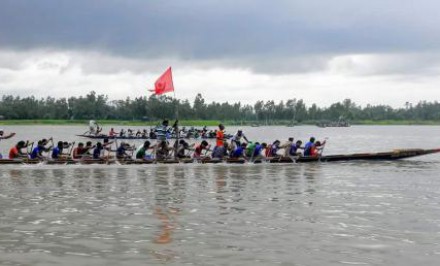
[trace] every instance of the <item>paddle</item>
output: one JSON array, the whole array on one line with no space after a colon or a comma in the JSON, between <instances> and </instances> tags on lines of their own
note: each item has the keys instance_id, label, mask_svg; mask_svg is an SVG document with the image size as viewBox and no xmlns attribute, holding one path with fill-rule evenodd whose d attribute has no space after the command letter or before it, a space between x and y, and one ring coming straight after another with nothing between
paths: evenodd
<instances>
[{"instance_id":1,"label":"paddle","mask_svg":"<svg viewBox=\"0 0 440 266\"><path fill-rule=\"evenodd\" d=\"M321 159L325 146L326 142L328 139L328 137L326 137L325 136L324 141L322 145L322 148L319 153L319 161Z\"/></svg>"},{"instance_id":2,"label":"paddle","mask_svg":"<svg viewBox=\"0 0 440 266\"><path fill-rule=\"evenodd\" d=\"M70 148L69 146L68 156L71 157L71 153L75 144L75 140L73 143L72 141Z\"/></svg>"},{"instance_id":3,"label":"paddle","mask_svg":"<svg viewBox=\"0 0 440 266\"><path fill-rule=\"evenodd\" d=\"M29 158L29 154L31 153L33 148L34 142L29 143L29 141L27 141L26 148L27 158ZM29 151L29 144L31 144L31 148L29 153Z\"/></svg>"}]
</instances>

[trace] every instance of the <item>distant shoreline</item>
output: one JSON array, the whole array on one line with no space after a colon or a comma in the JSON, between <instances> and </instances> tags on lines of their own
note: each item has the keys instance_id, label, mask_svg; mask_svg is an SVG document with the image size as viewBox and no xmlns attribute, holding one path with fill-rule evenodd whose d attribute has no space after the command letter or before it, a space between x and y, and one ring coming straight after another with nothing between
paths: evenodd
<instances>
[{"instance_id":1,"label":"distant shoreline","mask_svg":"<svg viewBox=\"0 0 440 266\"><path fill-rule=\"evenodd\" d=\"M255 121L227 121L205 120L179 120L179 126L208 126L212 127L222 123L228 126L292 126L292 123L288 121L283 121L275 120L267 124L262 122L259 123ZM82 125L87 126L89 121L87 120L48 120L39 119L35 120L0 120L0 125L5 125L9 126L18 125L57 125L61 126L76 125ZM352 125L417 125L440 125L440 121L434 121L428 120L424 121L416 120L383 120L379 121L365 120L360 121L353 121L349 123ZM98 120L98 125L110 125L133 126L154 126L159 125L161 121L133 121L111 120ZM317 121L307 121L300 123L296 122L293 126L311 125L316 125ZM170 125L172 125L175 121L170 119Z\"/></svg>"}]
</instances>

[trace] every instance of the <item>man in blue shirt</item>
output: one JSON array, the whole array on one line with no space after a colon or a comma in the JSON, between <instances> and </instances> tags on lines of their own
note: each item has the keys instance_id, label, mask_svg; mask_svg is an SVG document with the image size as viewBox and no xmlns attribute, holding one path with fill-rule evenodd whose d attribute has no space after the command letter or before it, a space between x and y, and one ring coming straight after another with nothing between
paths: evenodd
<instances>
[{"instance_id":1,"label":"man in blue shirt","mask_svg":"<svg viewBox=\"0 0 440 266\"><path fill-rule=\"evenodd\" d=\"M311 156L311 151L315 141L315 138L313 137L311 137L309 141L309 142L306 143L304 149L304 156Z\"/></svg>"}]
</instances>

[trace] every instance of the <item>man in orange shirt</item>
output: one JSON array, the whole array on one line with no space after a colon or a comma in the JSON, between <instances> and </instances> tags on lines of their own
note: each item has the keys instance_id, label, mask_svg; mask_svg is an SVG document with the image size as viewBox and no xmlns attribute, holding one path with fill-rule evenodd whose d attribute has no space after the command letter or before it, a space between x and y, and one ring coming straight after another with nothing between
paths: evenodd
<instances>
[{"instance_id":1,"label":"man in orange shirt","mask_svg":"<svg viewBox=\"0 0 440 266\"><path fill-rule=\"evenodd\" d=\"M9 154L9 159L27 158L26 157L28 156L22 152L21 149L25 148L28 145L24 142L26 141L19 141L15 146L10 149Z\"/></svg>"},{"instance_id":2,"label":"man in orange shirt","mask_svg":"<svg viewBox=\"0 0 440 266\"><path fill-rule=\"evenodd\" d=\"M219 129L216 134L216 147L223 147L224 145L224 130L225 128L223 124L219 124Z\"/></svg>"}]
</instances>

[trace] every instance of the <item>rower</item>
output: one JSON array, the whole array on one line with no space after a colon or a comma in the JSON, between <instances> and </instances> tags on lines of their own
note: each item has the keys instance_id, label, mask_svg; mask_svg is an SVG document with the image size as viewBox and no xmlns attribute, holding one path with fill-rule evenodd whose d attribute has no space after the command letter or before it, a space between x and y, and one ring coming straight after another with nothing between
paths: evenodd
<instances>
[{"instance_id":1,"label":"rower","mask_svg":"<svg viewBox=\"0 0 440 266\"><path fill-rule=\"evenodd\" d=\"M323 149L326 142L325 140L321 143L320 141L316 141L316 143L312 146L311 151L311 152L310 156L314 156L317 157L321 155Z\"/></svg>"},{"instance_id":2,"label":"rower","mask_svg":"<svg viewBox=\"0 0 440 266\"><path fill-rule=\"evenodd\" d=\"M279 140L275 140L271 146L270 145L269 149L266 149L266 157L279 157L279 155L277 153L279 149L280 142Z\"/></svg>"},{"instance_id":3,"label":"rower","mask_svg":"<svg viewBox=\"0 0 440 266\"><path fill-rule=\"evenodd\" d=\"M260 159L265 157L264 152L264 151L267 147L267 144L263 142L263 143L259 144L261 143L256 142L256 144L253 155L253 160L255 160Z\"/></svg>"},{"instance_id":4,"label":"rower","mask_svg":"<svg viewBox=\"0 0 440 266\"><path fill-rule=\"evenodd\" d=\"M232 153L231 153L230 157L233 158L237 159L240 158L245 158L245 151L247 144L245 143L241 143L241 145L236 147Z\"/></svg>"},{"instance_id":5,"label":"rower","mask_svg":"<svg viewBox=\"0 0 440 266\"><path fill-rule=\"evenodd\" d=\"M180 141L179 139L179 144L177 150L177 157L180 159L186 158L190 158L190 156L186 155L186 151L189 150L190 150L190 146L185 140L181 139Z\"/></svg>"},{"instance_id":6,"label":"rower","mask_svg":"<svg viewBox=\"0 0 440 266\"><path fill-rule=\"evenodd\" d=\"M228 142L224 142L224 143L223 147L218 147L216 146L213 151L211 156L212 156L213 159L223 159L223 157L227 157L229 154L229 147Z\"/></svg>"},{"instance_id":7,"label":"rower","mask_svg":"<svg viewBox=\"0 0 440 266\"><path fill-rule=\"evenodd\" d=\"M45 159L45 158L42 154L42 153L45 149L44 144L45 138L44 140L40 140L37 142L37 146L33 149L30 155L30 159Z\"/></svg>"},{"instance_id":8,"label":"rower","mask_svg":"<svg viewBox=\"0 0 440 266\"><path fill-rule=\"evenodd\" d=\"M114 130L114 128L111 128L108 135L110 136L108 137L114 137L118 135L119 133Z\"/></svg>"},{"instance_id":9,"label":"rower","mask_svg":"<svg viewBox=\"0 0 440 266\"><path fill-rule=\"evenodd\" d=\"M117 148L116 153L116 158L120 160L123 159L130 159L131 157L132 156L127 153L127 150L130 148L128 143L122 142L121 142L120 146Z\"/></svg>"},{"instance_id":10,"label":"rower","mask_svg":"<svg viewBox=\"0 0 440 266\"><path fill-rule=\"evenodd\" d=\"M157 146L156 153L156 159L159 160L164 160L168 158L170 150L172 150L173 149L169 147L167 142L166 140L162 140Z\"/></svg>"},{"instance_id":11,"label":"rower","mask_svg":"<svg viewBox=\"0 0 440 266\"><path fill-rule=\"evenodd\" d=\"M51 158L54 159L65 159L64 155L63 157L62 155L64 147L64 143L61 141L60 140L57 144L57 145L54 149L53 147Z\"/></svg>"},{"instance_id":12,"label":"rower","mask_svg":"<svg viewBox=\"0 0 440 266\"><path fill-rule=\"evenodd\" d=\"M287 142L283 143L280 147L279 145L279 149L284 149L284 151L283 156L288 157L290 152L290 150L292 146L294 143L294 139L293 137L289 137Z\"/></svg>"},{"instance_id":13,"label":"rower","mask_svg":"<svg viewBox=\"0 0 440 266\"><path fill-rule=\"evenodd\" d=\"M325 139L323 142L317 141L315 144L315 138L313 137L311 137L309 141L310 142L307 142L304 148L304 156L318 156L320 151L323 149L326 142Z\"/></svg>"},{"instance_id":14,"label":"rower","mask_svg":"<svg viewBox=\"0 0 440 266\"><path fill-rule=\"evenodd\" d=\"M295 142L297 143L293 143L290 148L289 150L289 154L287 155L292 156L301 156L301 151L300 153L299 149L303 149L305 148L301 146L303 141L299 140L297 141Z\"/></svg>"},{"instance_id":15,"label":"rower","mask_svg":"<svg viewBox=\"0 0 440 266\"><path fill-rule=\"evenodd\" d=\"M146 153L148 149L151 149L150 145L152 144L147 140L148 141L145 141L143 145L137 150L136 155L136 159L151 159L151 156L147 155Z\"/></svg>"},{"instance_id":16,"label":"rower","mask_svg":"<svg viewBox=\"0 0 440 266\"><path fill-rule=\"evenodd\" d=\"M79 142L76 148L73 149L73 151L72 155L73 159L81 159L83 155L84 151L84 144L81 142Z\"/></svg>"},{"instance_id":17,"label":"rower","mask_svg":"<svg viewBox=\"0 0 440 266\"><path fill-rule=\"evenodd\" d=\"M85 157L93 157L93 150L95 147L95 146L91 144L93 143L91 141L87 141L85 147L84 146L82 155L83 159Z\"/></svg>"},{"instance_id":18,"label":"rower","mask_svg":"<svg viewBox=\"0 0 440 266\"><path fill-rule=\"evenodd\" d=\"M9 154L9 159L27 158L27 155L22 152L21 150L26 147L27 147L27 143L25 141L21 140L15 146L10 149Z\"/></svg>"},{"instance_id":19,"label":"rower","mask_svg":"<svg viewBox=\"0 0 440 266\"><path fill-rule=\"evenodd\" d=\"M193 154L193 158L198 159L202 159L202 154L203 150L207 150L209 149L209 145L207 141L205 140L204 140L198 145L197 145L195 149Z\"/></svg>"},{"instance_id":20,"label":"rower","mask_svg":"<svg viewBox=\"0 0 440 266\"><path fill-rule=\"evenodd\" d=\"M93 153L93 159L102 159L102 158L101 154L104 148L104 147L101 142L96 142L98 143L94 146Z\"/></svg>"}]
</instances>

